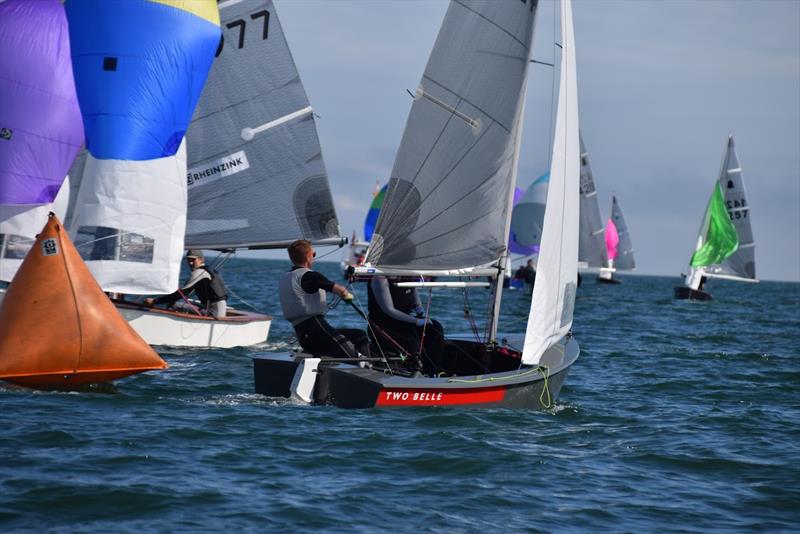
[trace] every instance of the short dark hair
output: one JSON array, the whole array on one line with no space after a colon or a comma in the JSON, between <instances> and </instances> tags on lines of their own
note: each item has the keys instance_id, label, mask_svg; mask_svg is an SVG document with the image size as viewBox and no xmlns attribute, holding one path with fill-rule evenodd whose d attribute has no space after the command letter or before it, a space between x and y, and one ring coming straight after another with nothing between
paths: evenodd
<instances>
[{"instance_id":1,"label":"short dark hair","mask_svg":"<svg viewBox=\"0 0 800 534\"><path fill-rule=\"evenodd\" d=\"M309 240L301 239L293 242L287 247L287 249L290 259L294 265L299 265L305 262L307 254L313 250L313 248Z\"/></svg>"}]
</instances>

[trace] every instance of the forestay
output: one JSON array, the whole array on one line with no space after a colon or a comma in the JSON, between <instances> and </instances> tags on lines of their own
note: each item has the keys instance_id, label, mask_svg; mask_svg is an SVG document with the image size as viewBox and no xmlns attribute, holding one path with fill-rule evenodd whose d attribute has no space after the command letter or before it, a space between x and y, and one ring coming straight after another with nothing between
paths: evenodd
<instances>
[{"instance_id":1,"label":"forestay","mask_svg":"<svg viewBox=\"0 0 800 534\"><path fill-rule=\"evenodd\" d=\"M457 271L496 262L506 250L516 147L515 128L519 123L537 0L499 2L465 1L450 4L415 97L392 171L385 200L366 260L373 265L410 270Z\"/></svg>"},{"instance_id":2,"label":"forestay","mask_svg":"<svg viewBox=\"0 0 800 534\"><path fill-rule=\"evenodd\" d=\"M579 261L585 263L592 268L599 268L606 267L608 259L605 246L603 221L600 211L596 188L587 152L581 135L580 137L580 218Z\"/></svg>"},{"instance_id":3,"label":"forestay","mask_svg":"<svg viewBox=\"0 0 800 534\"><path fill-rule=\"evenodd\" d=\"M720 174L719 181L728 215L735 228L738 235L739 244L737 250L719 264L706 267L705 271L711 274L725 275L749 279L755 279L755 245L751 227L750 208L746 196L741 167L735 149L733 136L729 135L727 146Z\"/></svg>"},{"instance_id":4,"label":"forestay","mask_svg":"<svg viewBox=\"0 0 800 534\"><path fill-rule=\"evenodd\" d=\"M228 1L219 4L223 30L223 40L188 132L189 162L187 177L189 199L186 248L261 248L282 247L296 239L305 238L319 244L340 242L340 232L317 134L314 117L272 1Z\"/></svg>"},{"instance_id":5,"label":"forestay","mask_svg":"<svg viewBox=\"0 0 800 534\"><path fill-rule=\"evenodd\" d=\"M615 225L618 237L617 255L614 261L614 265L615 269L624 271L633 270L636 268L632 242L628 227L620 205L616 197L613 195L612 200L611 219Z\"/></svg>"},{"instance_id":6,"label":"forestay","mask_svg":"<svg viewBox=\"0 0 800 534\"><path fill-rule=\"evenodd\" d=\"M575 55L571 0L564 0L561 4L561 27L563 46L561 60L559 93L553 151L543 233L535 281L522 358L525 363L533 365L541 363L541 359L546 350L565 336L571 329L576 288L580 205L577 193L579 186L581 148L580 144Z\"/></svg>"}]
</instances>

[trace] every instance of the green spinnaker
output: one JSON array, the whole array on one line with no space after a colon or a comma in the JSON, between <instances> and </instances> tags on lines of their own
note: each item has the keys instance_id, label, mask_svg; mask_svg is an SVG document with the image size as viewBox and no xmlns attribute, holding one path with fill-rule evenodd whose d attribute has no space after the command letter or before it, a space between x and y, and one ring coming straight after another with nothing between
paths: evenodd
<instances>
[{"instance_id":1,"label":"green spinnaker","mask_svg":"<svg viewBox=\"0 0 800 534\"><path fill-rule=\"evenodd\" d=\"M726 209L720 184L717 183L708 205L706 216L707 226L703 245L693 253L690 263L691 267L702 267L719 263L732 254L738 249L739 243L738 234Z\"/></svg>"}]
</instances>

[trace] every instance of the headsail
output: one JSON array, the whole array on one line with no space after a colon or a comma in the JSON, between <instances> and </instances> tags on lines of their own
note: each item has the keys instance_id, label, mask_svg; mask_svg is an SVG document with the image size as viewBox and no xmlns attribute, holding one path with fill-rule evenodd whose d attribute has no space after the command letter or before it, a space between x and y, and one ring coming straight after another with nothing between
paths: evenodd
<instances>
[{"instance_id":1,"label":"headsail","mask_svg":"<svg viewBox=\"0 0 800 534\"><path fill-rule=\"evenodd\" d=\"M617 255L614 261L614 268L619 271L623 271L634 270L636 267L631 236L622 210L616 196L612 196L612 202L611 217L609 221L613 222L618 236L619 243L617 249Z\"/></svg>"},{"instance_id":2,"label":"headsail","mask_svg":"<svg viewBox=\"0 0 800 534\"><path fill-rule=\"evenodd\" d=\"M270 0L222 1L219 6L224 29L222 44L188 132L189 164L187 175L189 201L186 248L281 248L296 239L305 238L319 244L341 242L340 232L312 111L273 4Z\"/></svg>"},{"instance_id":3,"label":"headsail","mask_svg":"<svg viewBox=\"0 0 800 534\"><path fill-rule=\"evenodd\" d=\"M526 364L539 364L546 350L566 335L571 328L577 279L577 268L580 206L578 194L580 179L580 156L583 151L580 145L575 52L571 0L561 0L561 27L563 46L561 61L560 83L552 159L543 234L522 358Z\"/></svg>"},{"instance_id":4,"label":"headsail","mask_svg":"<svg viewBox=\"0 0 800 534\"><path fill-rule=\"evenodd\" d=\"M580 204L580 222L579 261L585 263L592 268L599 268L606 267L607 261L606 250L604 240L604 229L594 180L587 153L582 137L580 135Z\"/></svg>"},{"instance_id":5,"label":"headsail","mask_svg":"<svg viewBox=\"0 0 800 534\"><path fill-rule=\"evenodd\" d=\"M375 229L367 259L371 264L389 268L452 271L490 264L497 261L507 248L509 211L513 189L517 135L532 38L537 0L498 2L462 0L450 4L414 100L390 178L386 198Z\"/></svg>"},{"instance_id":6,"label":"headsail","mask_svg":"<svg viewBox=\"0 0 800 534\"><path fill-rule=\"evenodd\" d=\"M539 253L550 174L548 172L538 178L530 185L512 211L511 226L510 248L512 253L530 255Z\"/></svg>"},{"instance_id":7,"label":"headsail","mask_svg":"<svg viewBox=\"0 0 800 534\"><path fill-rule=\"evenodd\" d=\"M739 245L736 229L730 220L726 210L720 184L716 183L711 197L708 204L698 245L690 261L690 267L706 267L718 264L735 252Z\"/></svg>"},{"instance_id":8,"label":"headsail","mask_svg":"<svg viewBox=\"0 0 800 534\"><path fill-rule=\"evenodd\" d=\"M107 2L99 0L66 3L77 91L86 128L88 154L70 230L77 247L88 266L105 291L139 294L170 292L177 288L186 217L186 158L183 137L220 41L219 19L215 1L150 0L138 2Z\"/></svg>"}]
</instances>

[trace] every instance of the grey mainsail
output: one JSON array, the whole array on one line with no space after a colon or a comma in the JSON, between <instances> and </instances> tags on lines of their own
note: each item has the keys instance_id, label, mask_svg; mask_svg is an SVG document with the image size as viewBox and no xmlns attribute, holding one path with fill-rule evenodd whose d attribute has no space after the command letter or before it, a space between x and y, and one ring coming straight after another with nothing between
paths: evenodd
<instances>
[{"instance_id":1,"label":"grey mainsail","mask_svg":"<svg viewBox=\"0 0 800 534\"><path fill-rule=\"evenodd\" d=\"M634 270L636 266L635 263L634 254L631 237L629 231L624 215L616 197L612 196L612 205L611 216L617 231L619 239L617 255L614 261L614 268L617 270Z\"/></svg>"},{"instance_id":2,"label":"grey mainsail","mask_svg":"<svg viewBox=\"0 0 800 534\"><path fill-rule=\"evenodd\" d=\"M341 238L313 114L272 2L263 0L228 1L219 3L223 32L223 40L187 134L189 168L187 173L188 195L188 217L185 244L186 248L269 248L285 246L295 239L306 238L318 244L339 243Z\"/></svg>"},{"instance_id":3,"label":"grey mainsail","mask_svg":"<svg viewBox=\"0 0 800 534\"><path fill-rule=\"evenodd\" d=\"M453 270L486 265L498 260L506 250L517 137L537 4L536 0L494 2L459 0L450 4L415 97L392 171L385 200L373 236L367 262L383 267L416 270Z\"/></svg>"},{"instance_id":4,"label":"grey mainsail","mask_svg":"<svg viewBox=\"0 0 800 534\"><path fill-rule=\"evenodd\" d=\"M607 254L604 236L604 228L603 221L600 211L595 184L586 149L581 134L580 139L580 209L579 262L584 262L589 268L602 268L607 266Z\"/></svg>"},{"instance_id":5,"label":"grey mainsail","mask_svg":"<svg viewBox=\"0 0 800 534\"><path fill-rule=\"evenodd\" d=\"M731 276L749 279L755 279L755 246L750 220L750 207L746 197L741 167L735 150L734 137L730 135L728 139L725 156L723 160L719 181L723 194L727 211L738 235L739 241L738 249L720 264L704 268L707 273Z\"/></svg>"}]
</instances>

